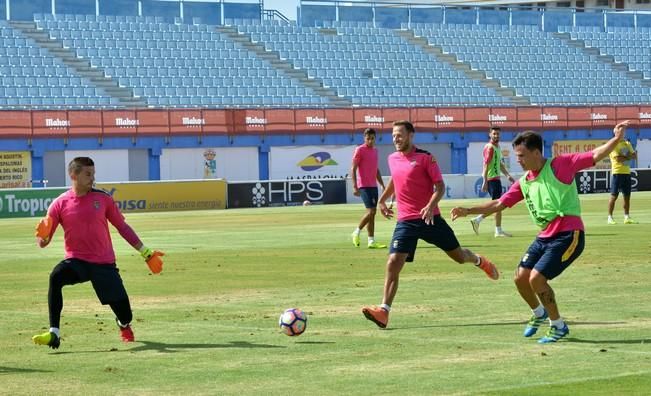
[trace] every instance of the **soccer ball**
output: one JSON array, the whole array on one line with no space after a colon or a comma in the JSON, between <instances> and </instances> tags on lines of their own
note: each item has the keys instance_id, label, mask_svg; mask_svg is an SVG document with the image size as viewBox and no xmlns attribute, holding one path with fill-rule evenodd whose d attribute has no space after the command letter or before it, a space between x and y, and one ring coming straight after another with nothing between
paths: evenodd
<instances>
[{"instance_id":1,"label":"soccer ball","mask_svg":"<svg viewBox=\"0 0 651 396\"><path fill-rule=\"evenodd\" d=\"M307 324L307 315L301 310L297 308L291 308L284 311L281 315L279 319L279 326L284 333L289 336L297 336L302 334L306 330Z\"/></svg>"}]
</instances>

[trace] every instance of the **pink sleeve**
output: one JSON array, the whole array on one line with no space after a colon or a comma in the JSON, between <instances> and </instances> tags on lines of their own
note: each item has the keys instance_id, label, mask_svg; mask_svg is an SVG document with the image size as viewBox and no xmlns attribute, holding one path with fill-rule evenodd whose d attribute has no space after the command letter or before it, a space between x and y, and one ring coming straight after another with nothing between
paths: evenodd
<instances>
[{"instance_id":1,"label":"pink sleeve","mask_svg":"<svg viewBox=\"0 0 651 396\"><path fill-rule=\"evenodd\" d=\"M484 164L486 164L490 163L491 160L493 155L493 151L494 151L492 146L486 146L483 151Z\"/></svg>"},{"instance_id":2,"label":"pink sleeve","mask_svg":"<svg viewBox=\"0 0 651 396\"><path fill-rule=\"evenodd\" d=\"M361 151L358 146L354 152L353 156L352 161L354 164L359 164L361 157Z\"/></svg>"},{"instance_id":3,"label":"pink sleeve","mask_svg":"<svg viewBox=\"0 0 651 396\"><path fill-rule=\"evenodd\" d=\"M520 201L524 199L522 192L520 187L519 180L516 180L511 186L507 192L499 198L500 203L507 207L511 208Z\"/></svg>"},{"instance_id":4,"label":"pink sleeve","mask_svg":"<svg viewBox=\"0 0 651 396\"><path fill-rule=\"evenodd\" d=\"M443 181L443 179L438 163L434 157L429 155L423 157L428 161L427 166L428 173L433 183L437 183Z\"/></svg>"},{"instance_id":5,"label":"pink sleeve","mask_svg":"<svg viewBox=\"0 0 651 396\"><path fill-rule=\"evenodd\" d=\"M107 218L110 223L116 228L119 233L132 247L136 248L141 242L139 238L135 232L126 222L123 215L111 197L106 197L110 201L107 205Z\"/></svg>"},{"instance_id":6,"label":"pink sleeve","mask_svg":"<svg viewBox=\"0 0 651 396\"><path fill-rule=\"evenodd\" d=\"M61 199L55 199L50 205L47 211L47 215L52 219L52 224L50 234L50 239L60 223L60 212L61 208L60 205Z\"/></svg>"},{"instance_id":7,"label":"pink sleeve","mask_svg":"<svg viewBox=\"0 0 651 396\"><path fill-rule=\"evenodd\" d=\"M572 183L577 172L590 167L594 166L593 153L589 151L588 152L564 154L556 157L552 160L551 165L553 171L558 180L566 184Z\"/></svg>"}]
</instances>

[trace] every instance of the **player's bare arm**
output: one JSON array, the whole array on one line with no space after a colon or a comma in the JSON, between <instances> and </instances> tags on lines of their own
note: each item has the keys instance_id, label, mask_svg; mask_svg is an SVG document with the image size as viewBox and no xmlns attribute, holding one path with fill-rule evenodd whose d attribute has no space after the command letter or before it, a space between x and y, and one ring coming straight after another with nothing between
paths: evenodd
<instances>
[{"instance_id":1,"label":"player's bare arm","mask_svg":"<svg viewBox=\"0 0 651 396\"><path fill-rule=\"evenodd\" d=\"M443 181L441 181L434 184L435 190L426 206L420 210L420 214L422 219L424 220L426 224L433 224L433 213L439 202L442 198L445 190L445 185Z\"/></svg>"},{"instance_id":2,"label":"player's bare arm","mask_svg":"<svg viewBox=\"0 0 651 396\"><path fill-rule=\"evenodd\" d=\"M615 148L617 144L620 140L624 138L626 128L630 125L631 121L629 119L618 124L614 128L614 135L609 141L602 145L592 150L594 164L600 161L609 155Z\"/></svg>"},{"instance_id":3,"label":"player's bare arm","mask_svg":"<svg viewBox=\"0 0 651 396\"><path fill-rule=\"evenodd\" d=\"M386 188L380 172L379 169L377 171L376 178L380 186L381 186L383 190Z\"/></svg>"},{"instance_id":4,"label":"player's bare arm","mask_svg":"<svg viewBox=\"0 0 651 396\"><path fill-rule=\"evenodd\" d=\"M502 163L501 162L500 167L502 172L508 179L512 184L513 182L514 184L515 180L509 172L505 165Z\"/></svg>"},{"instance_id":5,"label":"player's bare arm","mask_svg":"<svg viewBox=\"0 0 651 396\"><path fill-rule=\"evenodd\" d=\"M358 196L360 196L360 193L357 182L357 175L358 165L354 162L353 161L350 171L353 189L353 195Z\"/></svg>"},{"instance_id":6,"label":"player's bare arm","mask_svg":"<svg viewBox=\"0 0 651 396\"><path fill-rule=\"evenodd\" d=\"M384 189L378 201L378 205L381 213L385 218L390 219L392 218L394 214L393 209L386 206L386 200L395 194L393 181L391 178L388 183Z\"/></svg>"},{"instance_id":7,"label":"player's bare arm","mask_svg":"<svg viewBox=\"0 0 651 396\"><path fill-rule=\"evenodd\" d=\"M489 215L506 209L506 206L502 204L499 200L493 200L483 204L469 208L461 207L456 207L451 210L451 218L453 222L456 218L465 217L470 214L480 214Z\"/></svg>"}]
</instances>

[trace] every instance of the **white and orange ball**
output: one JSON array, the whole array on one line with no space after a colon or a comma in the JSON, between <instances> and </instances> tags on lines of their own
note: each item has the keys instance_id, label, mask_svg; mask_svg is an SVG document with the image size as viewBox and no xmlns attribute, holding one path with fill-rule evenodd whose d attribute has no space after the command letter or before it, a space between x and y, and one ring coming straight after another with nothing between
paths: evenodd
<instances>
[{"instance_id":1,"label":"white and orange ball","mask_svg":"<svg viewBox=\"0 0 651 396\"><path fill-rule=\"evenodd\" d=\"M284 333L289 336L297 336L302 334L306 330L307 324L307 315L301 310L297 308L291 308L286 310L280 315L279 322L279 326Z\"/></svg>"}]
</instances>

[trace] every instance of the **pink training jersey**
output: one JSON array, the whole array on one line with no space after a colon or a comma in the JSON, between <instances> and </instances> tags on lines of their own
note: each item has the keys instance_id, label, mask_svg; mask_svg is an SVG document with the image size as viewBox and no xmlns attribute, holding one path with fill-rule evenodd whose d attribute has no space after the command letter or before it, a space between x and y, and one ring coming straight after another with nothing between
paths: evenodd
<instances>
[{"instance_id":1,"label":"pink training jersey","mask_svg":"<svg viewBox=\"0 0 651 396\"><path fill-rule=\"evenodd\" d=\"M368 146L365 144L356 147L352 161L358 166L358 175L357 184L358 182L358 188L373 187L377 187L377 183L376 179L378 168L378 153L377 148Z\"/></svg>"},{"instance_id":2,"label":"pink training jersey","mask_svg":"<svg viewBox=\"0 0 651 396\"><path fill-rule=\"evenodd\" d=\"M421 219L420 211L428 204L434 192L434 185L439 182L443 181L441 172L435 158L429 152L415 148L408 153L394 152L388 158L388 162L395 191L398 208L398 220L404 220ZM437 206L433 212L434 216L440 214L440 210Z\"/></svg>"},{"instance_id":3,"label":"pink training jersey","mask_svg":"<svg viewBox=\"0 0 651 396\"><path fill-rule=\"evenodd\" d=\"M585 152L583 153L577 153L560 155L552 159L551 166L553 172L557 179L563 183L567 184L571 184L577 172L584 169L594 166L593 156L592 152ZM548 226L537 235L540 237L551 237L561 232L577 230L584 230L584 225L580 216L558 216L547 225ZM510 208L520 201L524 199L520 186L519 179L510 188L499 200L504 205ZM528 171L527 180L535 179L540 172Z\"/></svg>"},{"instance_id":4,"label":"pink training jersey","mask_svg":"<svg viewBox=\"0 0 651 396\"><path fill-rule=\"evenodd\" d=\"M53 201L48 210L48 215L53 219L52 230L52 235L58 224L62 225L64 231L65 259L74 258L97 264L115 264L115 256L108 227L107 220L117 229L122 237L135 247L140 243L139 238L127 223L110 195L103 191L94 189L82 196L77 196L72 189L62 194Z\"/></svg>"}]
</instances>

